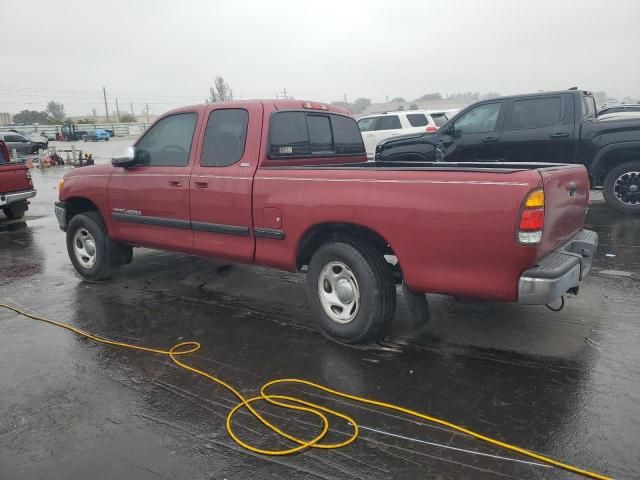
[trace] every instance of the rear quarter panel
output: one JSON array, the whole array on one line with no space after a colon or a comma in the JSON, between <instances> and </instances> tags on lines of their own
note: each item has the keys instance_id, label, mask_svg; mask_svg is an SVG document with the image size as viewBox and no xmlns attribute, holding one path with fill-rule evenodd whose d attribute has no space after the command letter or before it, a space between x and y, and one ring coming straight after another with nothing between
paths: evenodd
<instances>
[{"instance_id":1,"label":"rear quarter panel","mask_svg":"<svg viewBox=\"0 0 640 480\"><path fill-rule=\"evenodd\" d=\"M257 172L254 185L254 217L258 222L265 208L274 207L282 210L282 227L286 235L284 240L256 239L256 263L292 270L296 270L296 256L301 238L311 228L319 224L336 222L354 224L371 229L384 238L395 252L407 284L417 291L511 301L517 298L517 280L522 272L533 264L538 255L538 247L522 247L515 242L515 226L522 200L529 191L542 185L538 171L522 171L508 174L480 172L426 171L306 170L261 168Z\"/></svg>"},{"instance_id":2,"label":"rear quarter panel","mask_svg":"<svg viewBox=\"0 0 640 480\"><path fill-rule=\"evenodd\" d=\"M29 190L33 190L33 185L31 179L27 176L28 168L23 164L0 164L0 193L8 193Z\"/></svg>"}]
</instances>

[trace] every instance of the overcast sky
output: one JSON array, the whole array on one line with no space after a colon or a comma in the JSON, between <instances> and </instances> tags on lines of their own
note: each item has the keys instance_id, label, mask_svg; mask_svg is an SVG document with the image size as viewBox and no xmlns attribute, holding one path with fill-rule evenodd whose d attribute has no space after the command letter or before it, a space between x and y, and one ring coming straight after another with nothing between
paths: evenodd
<instances>
[{"instance_id":1,"label":"overcast sky","mask_svg":"<svg viewBox=\"0 0 640 480\"><path fill-rule=\"evenodd\" d=\"M121 110L129 110L131 101L138 115L147 101L155 114L180 105L203 102L216 75L222 75L240 98L272 98L284 89L297 98L331 101L343 98L370 97L374 102L401 95L409 100L429 92L492 91L508 94L572 87L605 91L611 96L640 98L640 0L473 1L453 0L425 1L320 0L204 1L77 1L1 0L0 57L0 111L15 112L25 108L41 110L50 99L64 103L68 115L89 114L94 106L103 115L102 86L106 87L111 111L117 95Z\"/></svg>"}]
</instances>

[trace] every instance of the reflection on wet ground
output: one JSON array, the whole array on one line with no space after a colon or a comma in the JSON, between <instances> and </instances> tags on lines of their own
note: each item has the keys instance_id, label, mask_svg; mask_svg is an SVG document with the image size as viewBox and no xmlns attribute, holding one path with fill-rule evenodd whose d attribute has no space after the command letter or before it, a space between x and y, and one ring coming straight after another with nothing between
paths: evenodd
<instances>
[{"instance_id":1,"label":"reflection on wet ground","mask_svg":"<svg viewBox=\"0 0 640 480\"><path fill-rule=\"evenodd\" d=\"M616 215L598 203L589 211L588 224L600 234L601 245L593 273L578 296L569 299L563 312L553 313L547 309L431 296L432 320L424 326L410 322L401 300L392 329L383 341L365 348L346 348L323 339L313 328L306 302L303 276L148 250L136 251L134 262L112 280L98 285L79 281L68 262L64 240L51 211L59 172L33 172L39 194L23 222L11 224L0 218L0 298L97 333L164 348L182 340L198 339L204 346L191 361L227 380L248 395L270 378L299 377L426 412L530 449L619 478L635 478L640 469L637 447L640 436L640 364L637 346L640 342L640 218ZM97 345L66 333L0 310L0 478L21 479L150 478L311 478L574 479L566 472L528 463L524 459L447 430L295 389L298 394L352 414L364 427L359 441L343 450L328 452L314 450L292 457L268 458L244 452L227 437L223 424L234 399L209 383L174 367L164 358ZM312 438L318 430L317 419L301 414L282 418L282 411L268 410L268 415L295 434ZM246 414L239 415L236 428L242 436L262 446L279 444ZM350 428L338 422L328 441L343 438Z\"/></svg>"}]
</instances>

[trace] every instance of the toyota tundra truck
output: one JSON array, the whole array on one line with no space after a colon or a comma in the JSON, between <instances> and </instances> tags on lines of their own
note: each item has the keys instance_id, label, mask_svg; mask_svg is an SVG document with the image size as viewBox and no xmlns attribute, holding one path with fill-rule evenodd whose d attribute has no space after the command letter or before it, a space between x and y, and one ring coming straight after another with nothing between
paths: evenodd
<instances>
[{"instance_id":1,"label":"toyota tundra truck","mask_svg":"<svg viewBox=\"0 0 640 480\"><path fill-rule=\"evenodd\" d=\"M5 143L0 140L0 208L6 217L11 220L22 218L28 209L28 199L36 195L29 170L24 163L12 163Z\"/></svg>"},{"instance_id":2,"label":"toyota tundra truck","mask_svg":"<svg viewBox=\"0 0 640 480\"><path fill-rule=\"evenodd\" d=\"M343 108L314 102L287 100L267 100L207 104L177 109L161 116L124 155L106 163L67 172L61 182L55 212L66 239L69 258L81 277L95 281L110 277L119 266L132 261L132 247L146 247L306 273L309 306L320 330L331 339L346 343L365 343L381 337L395 314L397 285L402 288L411 313L424 317L428 307L425 292L529 304L550 304L577 290L590 269L598 235L583 228L590 188L586 168L576 165L525 164L403 163L367 162L364 144L355 120Z\"/></svg>"}]
</instances>

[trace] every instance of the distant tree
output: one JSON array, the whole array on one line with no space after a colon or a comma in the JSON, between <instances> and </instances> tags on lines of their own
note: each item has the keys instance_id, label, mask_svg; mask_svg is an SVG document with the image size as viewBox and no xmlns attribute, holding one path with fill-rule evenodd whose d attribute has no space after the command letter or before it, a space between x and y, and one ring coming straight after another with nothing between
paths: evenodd
<instances>
[{"instance_id":1,"label":"distant tree","mask_svg":"<svg viewBox=\"0 0 640 480\"><path fill-rule=\"evenodd\" d=\"M409 110L418 110L418 105L415 103L414 103L409 106Z\"/></svg>"},{"instance_id":2,"label":"distant tree","mask_svg":"<svg viewBox=\"0 0 640 480\"><path fill-rule=\"evenodd\" d=\"M395 97L390 101L393 102L398 102L402 103L406 102L405 98L403 97Z\"/></svg>"},{"instance_id":3,"label":"distant tree","mask_svg":"<svg viewBox=\"0 0 640 480\"><path fill-rule=\"evenodd\" d=\"M358 114L363 112L367 107L371 105L371 100L367 98L359 98L355 100L351 106L351 110L354 114Z\"/></svg>"},{"instance_id":4,"label":"distant tree","mask_svg":"<svg viewBox=\"0 0 640 480\"><path fill-rule=\"evenodd\" d=\"M479 92L461 92L448 95L447 99L452 100L463 102L473 102L479 100L480 96Z\"/></svg>"},{"instance_id":5,"label":"distant tree","mask_svg":"<svg viewBox=\"0 0 640 480\"><path fill-rule=\"evenodd\" d=\"M49 118L47 123L50 125L62 125L64 120L60 119Z\"/></svg>"},{"instance_id":6,"label":"distant tree","mask_svg":"<svg viewBox=\"0 0 640 480\"><path fill-rule=\"evenodd\" d=\"M46 110L49 114L54 120L63 120L65 117L64 104L53 101L49 101L47 104Z\"/></svg>"},{"instance_id":7,"label":"distant tree","mask_svg":"<svg viewBox=\"0 0 640 480\"><path fill-rule=\"evenodd\" d=\"M429 93L431 94L426 94L421 96L418 100L441 100L442 98L441 94L439 93Z\"/></svg>"},{"instance_id":8,"label":"distant tree","mask_svg":"<svg viewBox=\"0 0 640 480\"><path fill-rule=\"evenodd\" d=\"M400 104L399 104L397 108L398 111L404 111L404 105Z\"/></svg>"},{"instance_id":9,"label":"distant tree","mask_svg":"<svg viewBox=\"0 0 640 480\"><path fill-rule=\"evenodd\" d=\"M120 115L120 122L125 123L133 123L137 122L137 119L132 115L128 113L124 113Z\"/></svg>"},{"instance_id":10,"label":"distant tree","mask_svg":"<svg viewBox=\"0 0 640 480\"><path fill-rule=\"evenodd\" d=\"M40 112L33 110L24 110L13 116L14 122L20 124L36 124L34 123L43 124L47 124L49 118L47 112Z\"/></svg>"},{"instance_id":11,"label":"distant tree","mask_svg":"<svg viewBox=\"0 0 640 480\"><path fill-rule=\"evenodd\" d=\"M222 76L217 76L214 81L214 86L209 88L210 97L206 101L210 103L229 101L233 100L233 92L228 83L224 80Z\"/></svg>"},{"instance_id":12,"label":"distant tree","mask_svg":"<svg viewBox=\"0 0 640 480\"><path fill-rule=\"evenodd\" d=\"M77 124L92 124L96 122L92 119L87 118L83 118L76 121Z\"/></svg>"}]
</instances>

